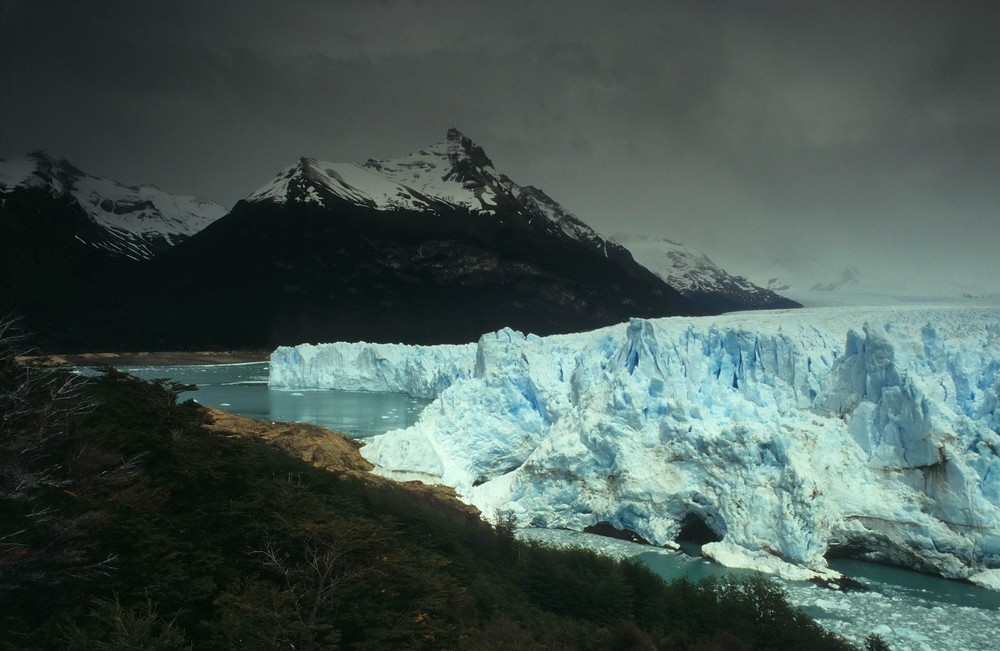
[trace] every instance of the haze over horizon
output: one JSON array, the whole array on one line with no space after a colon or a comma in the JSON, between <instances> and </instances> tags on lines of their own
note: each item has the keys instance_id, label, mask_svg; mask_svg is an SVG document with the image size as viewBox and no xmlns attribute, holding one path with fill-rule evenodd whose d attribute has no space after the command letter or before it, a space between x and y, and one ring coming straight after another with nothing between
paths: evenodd
<instances>
[{"instance_id":1,"label":"haze over horizon","mask_svg":"<svg viewBox=\"0 0 1000 651\"><path fill-rule=\"evenodd\" d=\"M442 140L453 125L482 146L498 168L520 184L537 186L599 231L670 238L699 249L736 274L767 266L776 259L820 257L877 274L943 278L979 287L1000 285L1000 44L993 33L1000 20L1000 5L985 3L651 3L513 2L503 7L480 2L222 2L183 6L162 2L57 3L2 0L0 9L0 159L42 148L91 174L207 198L231 207L303 155L334 162L394 158Z\"/></svg>"}]
</instances>

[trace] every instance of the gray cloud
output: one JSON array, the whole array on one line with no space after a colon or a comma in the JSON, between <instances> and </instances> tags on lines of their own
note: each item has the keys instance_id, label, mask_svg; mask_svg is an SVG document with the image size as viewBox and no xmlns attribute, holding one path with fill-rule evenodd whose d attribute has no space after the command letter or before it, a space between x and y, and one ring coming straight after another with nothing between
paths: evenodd
<instances>
[{"instance_id":1,"label":"gray cloud","mask_svg":"<svg viewBox=\"0 0 1000 651\"><path fill-rule=\"evenodd\" d=\"M731 264L777 256L793 246L899 269L908 264L966 274L984 270L1000 278L993 242L1000 241L1000 83L1000 46L991 32L1000 17L1000 7L987 3L841 2L681 3L521 2L503 5L447 1L194 3L136 2L55 3L8 0L0 11L0 157L45 147L89 171L131 183L154 182L170 191L203 195L231 205L302 154L336 161L393 157L439 140L454 125L481 143L500 168L518 181L537 185L603 232L634 231L686 241Z\"/></svg>"}]
</instances>

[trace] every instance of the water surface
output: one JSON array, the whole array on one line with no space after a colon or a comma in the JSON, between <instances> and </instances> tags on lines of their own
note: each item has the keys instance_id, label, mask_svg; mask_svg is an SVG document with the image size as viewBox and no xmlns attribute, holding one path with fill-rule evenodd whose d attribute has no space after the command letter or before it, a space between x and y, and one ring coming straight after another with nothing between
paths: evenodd
<instances>
[{"instance_id":1,"label":"water surface","mask_svg":"<svg viewBox=\"0 0 1000 651\"><path fill-rule=\"evenodd\" d=\"M181 383L198 385L196 391L181 393L179 400L193 399L201 404L258 419L293 422L308 422L360 438L412 425L429 401L395 393L338 391L332 390L280 390L267 387L269 362L255 362L242 364L120 367L123 371L144 379L167 378Z\"/></svg>"}]
</instances>

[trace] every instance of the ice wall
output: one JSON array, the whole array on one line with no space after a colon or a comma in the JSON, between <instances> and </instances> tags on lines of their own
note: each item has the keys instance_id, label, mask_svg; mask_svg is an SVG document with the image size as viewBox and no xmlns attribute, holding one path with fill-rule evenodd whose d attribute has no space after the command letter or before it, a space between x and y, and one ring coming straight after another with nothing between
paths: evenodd
<instances>
[{"instance_id":1,"label":"ice wall","mask_svg":"<svg viewBox=\"0 0 1000 651\"><path fill-rule=\"evenodd\" d=\"M290 388L303 389L329 388L350 391L373 391L407 393L415 397L428 398L436 397L455 380L470 377L476 358L476 345L409 346L394 344L341 343L315 345L305 344L292 347L279 347L270 356L269 387L280 389Z\"/></svg>"},{"instance_id":2,"label":"ice wall","mask_svg":"<svg viewBox=\"0 0 1000 651\"><path fill-rule=\"evenodd\" d=\"M705 546L705 553L726 564L756 567L787 574L823 572L826 553L842 553L897 563L954 577L992 577L1000 563L1000 415L1000 311L990 309L924 308L873 309L868 308L732 314L719 317L640 320L588 333L541 338L506 330L483 336L475 347L387 347L356 345L278 350L272 358L272 385L399 390L435 399L414 426L376 437L361 452L386 476L449 484L489 516L497 509L513 510L525 525L579 529L603 521L634 531L656 544L671 544L686 517L699 517L723 540Z\"/></svg>"}]
</instances>

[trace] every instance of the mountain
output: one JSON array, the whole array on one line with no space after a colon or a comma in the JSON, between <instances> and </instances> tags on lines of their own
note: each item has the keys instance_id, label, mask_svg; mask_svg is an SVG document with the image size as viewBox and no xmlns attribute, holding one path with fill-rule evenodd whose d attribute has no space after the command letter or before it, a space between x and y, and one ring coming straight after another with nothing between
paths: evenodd
<instances>
[{"instance_id":1,"label":"mountain","mask_svg":"<svg viewBox=\"0 0 1000 651\"><path fill-rule=\"evenodd\" d=\"M621 246L605 239L537 188L517 185L506 176L497 172L482 148L455 129L450 129L444 142L394 160L379 161L371 159L363 163L330 163L304 157L281 173L271 182L249 196L246 202L285 205L303 204L332 208L347 205L389 213L419 213L436 215L460 211L479 218L495 218L502 224L504 219L516 221L535 230L577 243L634 270L632 256ZM489 228L490 219L480 219L484 228Z\"/></svg>"},{"instance_id":2,"label":"mountain","mask_svg":"<svg viewBox=\"0 0 1000 651\"><path fill-rule=\"evenodd\" d=\"M191 197L171 195L151 185L129 187L109 179L87 175L64 159L55 158L43 152L35 152L25 157L0 161L0 203L3 207L5 224L16 218L9 213L46 212L49 220L56 211L68 224L63 234L70 235L79 242L112 256L141 260L150 259L157 253L186 239L226 213L221 205Z\"/></svg>"},{"instance_id":3,"label":"mountain","mask_svg":"<svg viewBox=\"0 0 1000 651\"><path fill-rule=\"evenodd\" d=\"M51 350L86 350L109 345L118 338L114 330L120 325L108 317L128 311L133 301L132 294L148 289L131 281L154 255L175 246L226 212L221 206L189 197L176 197L150 186L128 187L111 180L87 175L67 161L38 152L25 157L0 161L0 314L16 313L24 319L23 326L36 335L36 344Z\"/></svg>"},{"instance_id":4,"label":"mountain","mask_svg":"<svg viewBox=\"0 0 1000 651\"><path fill-rule=\"evenodd\" d=\"M497 170L481 147L453 128L442 142L396 159L334 164L302 157L219 218L220 207L190 198L172 197L147 186L132 188L86 175L65 162L40 154L0 165L0 230L9 259L0 265L0 309L23 313L45 347L67 352L82 350L260 349L309 341L362 341L428 344L473 342L483 333L507 326L540 335L583 331L639 317L706 314L759 305L741 295L735 284L722 291L683 294L636 261L626 248L601 236L536 187L519 185Z\"/></svg>"},{"instance_id":5,"label":"mountain","mask_svg":"<svg viewBox=\"0 0 1000 651\"><path fill-rule=\"evenodd\" d=\"M630 251L638 262L651 270L686 297L696 301L716 312L759 309L783 309L801 307L801 304L778 294L774 290L756 285L745 277L732 275L717 265L705 255L676 242L666 239L620 236L615 239Z\"/></svg>"},{"instance_id":6,"label":"mountain","mask_svg":"<svg viewBox=\"0 0 1000 651\"><path fill-rule=\"evenodd\" d=\"M586 333L537 338L506 329L483 336L475 345L416 347L340 344L276 349L270 360L271 387L396 391L434 399L413 426L370 438L361 453L383 476L448 485L483 512L512 511L521 522L535 527L581 529L605 523L659 545L672 545L700 529L704 554L726 565L759 569L797 579L830 574L825 559L837 556L876 560L1000 588L1000 349L997 345L998 314L995 308L857 307L742 313L700 318L640 319Z\"/></svg>"},{"instance_id":7,"label":"mountain","mask_svg":"<svg viewBox=\"0 0 1000 651\"><path fill-rule=\"evenodd\" d=\"M154 259L143 273L133 276L135 302L130 310L143 316L133 329L150 334L154 345L268 347L306 341L360 341L425 343L458 343L474 341L484 332L508 326L540 334L579 331L626 320L630 317L705 313L706 307L686 298L636 262L625 248L606 240L534 187L518 185L496 170L482 148L454 129L443 142L399 159L358 163L331 163L305 158L291 165L203 231Z\"/></svg>"},{"instance_id":8,"label":"mountain","mask_svg":"<svg viewBox=\"0 0 1000 651\"><path fill-rule=\"evenodd\" d=\"M823 307L863 305L947 304L971 306L1000 304L1000 274L985 267L974 274L943 274L937 269L908 266L900 267L886 264L879 260L860 258L847 260L817 251L796 251L775 260L759 259L747 261L749 279L809 307Z\"/></svg>"}]
</instances>

